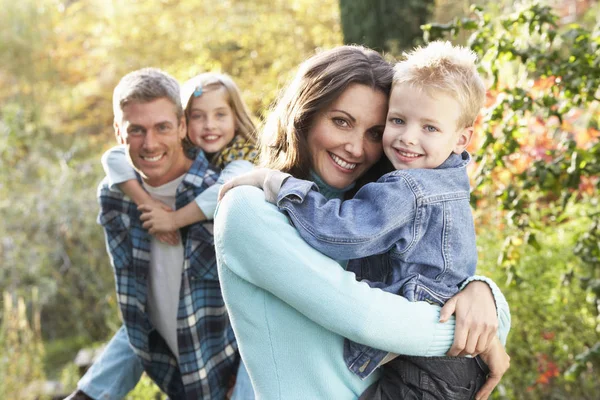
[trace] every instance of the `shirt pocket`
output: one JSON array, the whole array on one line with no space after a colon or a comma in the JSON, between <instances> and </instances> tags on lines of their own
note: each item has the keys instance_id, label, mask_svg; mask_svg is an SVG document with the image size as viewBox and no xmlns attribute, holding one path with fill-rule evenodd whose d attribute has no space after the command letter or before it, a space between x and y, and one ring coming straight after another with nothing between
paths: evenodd
<instances>
[{"instance_id":1,"label":"shirt pocket","mask_svg":"<svg viewBox=\"0 0 600 400\"><path fill-rule=\"evenodd\" d=\"M218 275L214 243L214 238L212 234L212 230L213 224L211 222L202 224L196 224L188 230L188 249L186 249L186 256L189 260L190 276L194 279L218 281Z\"/></svg>"},{"instance_id":2,"label":"shirt pocket","mask_svg":"<svg viewBox=\"0 0 600 400\"><path fill-rule=\"evenodd\" d=\"M128 215L114 210L98 215L98 221L105 230L106 244L114 269L122 269L132 265L132 257L131 248L132 248L130 231L130 219Z\"/></svg>"}]
</instances>

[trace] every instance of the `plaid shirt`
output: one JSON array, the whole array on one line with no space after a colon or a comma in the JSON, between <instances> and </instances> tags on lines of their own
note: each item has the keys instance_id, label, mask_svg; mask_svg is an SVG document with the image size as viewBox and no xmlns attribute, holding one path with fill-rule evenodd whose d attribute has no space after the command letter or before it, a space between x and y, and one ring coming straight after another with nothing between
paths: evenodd
<instances>
[{"instance_id":1,"label":"plaid shirt","mask_svg":"<svg viewBox=\"0 0 600 400\"><path fill-rule=\"evenodd\" d=\"M179 350L179 363L162 337L151 324L147 311L148 279L151 237L141 225L140 215L134 202L120 191L110 190L106 178L98 188L100 211L98 221L104 228L108 252L115 272L117 297L124 323L133 349L140 358L146 372L171 399L225 399L239 362L237 346L222 296L218 279L212 232L212 223L196 223L182 229L181 234L184 245L184 260L177 320L177 335ZM177 189L176 198L176 209L180 208L193 201L196 196L217 180L218 172L209 165L203 152L199 152L192 166Z\"/></svg>"}]
</instances>

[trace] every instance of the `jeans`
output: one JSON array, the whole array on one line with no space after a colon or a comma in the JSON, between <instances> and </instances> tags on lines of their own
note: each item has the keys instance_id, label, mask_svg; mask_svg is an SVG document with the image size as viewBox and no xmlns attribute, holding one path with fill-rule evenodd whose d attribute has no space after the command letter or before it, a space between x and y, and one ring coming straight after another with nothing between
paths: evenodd
<instances>
[{"instance_id":1,"label":"jeans","mask_svg":"<svg viewBox=\"0 0 600 400\"><path fill-rule=\"evenodd\" d=\"M230 400L255 400L254 392L251 383L250 378L246 369L243 362L241 360L237 374L235 386Z\"/></svg>"},{"instance_id":2,"label":"jeans","mask_svg":"<svg viewBox=\"0 0 600 400\"><path fill-rule=\"evenodd\" d=\"M129 340L124 327L122 326L107 345L103 352L78 383L78 389L96 400L119 400L125 397L130 391L134 389L141 377L143 370L141 363L129 344ZM235 385L231 400L254 400L254 394L250 379L244 365L240 362Z\"/></svg>"},{"instance_id":3,"label":"jeans","mask_svg":"<svg viewBox=\"0 0 600 400\"><path fill-rule=\"evenodd\" d=\"M474 399L477 392L484 384L489 370L487 366L480 358L452 357L428 357L406 356L401 355L383 366L381 379L372 385L360 396L359 400L390 400L394 399L413 400L463 400Z\"/></svg>"},{"instance_id":4,"label":"jeans","mask_svg":"<svg viewBox=\"0 0 600 400\"><path fill-rule=\"evenodd\" d=\"M97 400L120 400L130 391L134 388L140 379L143 372L143 367L130 345L124 326L122 326L113 337L100 356L93 364L78 383L78 389L83 391L89 396Z\"/></svg>"}]
</instances>

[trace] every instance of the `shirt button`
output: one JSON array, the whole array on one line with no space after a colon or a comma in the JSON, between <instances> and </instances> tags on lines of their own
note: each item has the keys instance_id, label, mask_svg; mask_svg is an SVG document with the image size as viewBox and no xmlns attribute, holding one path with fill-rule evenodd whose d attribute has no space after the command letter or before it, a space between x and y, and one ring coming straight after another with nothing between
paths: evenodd
<instances>
[{"instance_id":1,"label":"shirt button","mask_svg":"<svg viewBox=\"0 0 600 400\"><path fill-rule=\"evenodd\" d=\"M363 373L366 369L368 365L370 362L370 360L368 360L359 368L359 372Z\"/></svg>"}]
</instances>

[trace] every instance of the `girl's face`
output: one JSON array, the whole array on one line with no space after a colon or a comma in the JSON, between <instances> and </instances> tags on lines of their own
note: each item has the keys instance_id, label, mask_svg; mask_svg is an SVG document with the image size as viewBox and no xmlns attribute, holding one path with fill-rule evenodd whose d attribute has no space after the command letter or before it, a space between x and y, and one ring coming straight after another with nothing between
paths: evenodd
<instances>
[{"instance_id":1,"label":"girl's face","mask_svg":"<svg viewBox=\"0 0 600 400\"><path fill-rule=\"evenodd\" d=\"M235 134L235 119L233 111L229 105L227 92L224 87L219 86L217 89L205 89L199 97L193 97L188 112L188 136L192 143L200 148L207 153L215 153L223 149L233 138Z\"/></svg>"},{"instance_id":2,"label":"girl's face","mask_svg":"<svg viewBox=\"0 0 600 400\"><path fill-rule=\"evenodd\" d=\"M312 168L325 183L335 188L342 189L353 183L377 162L382 154L382 137L385 126L388 102L386 95L367 86L359 84L352 84L328 107L316 116L313 125L307 135L307 141L312 161Z\"/></svg>"}]
</instances>

